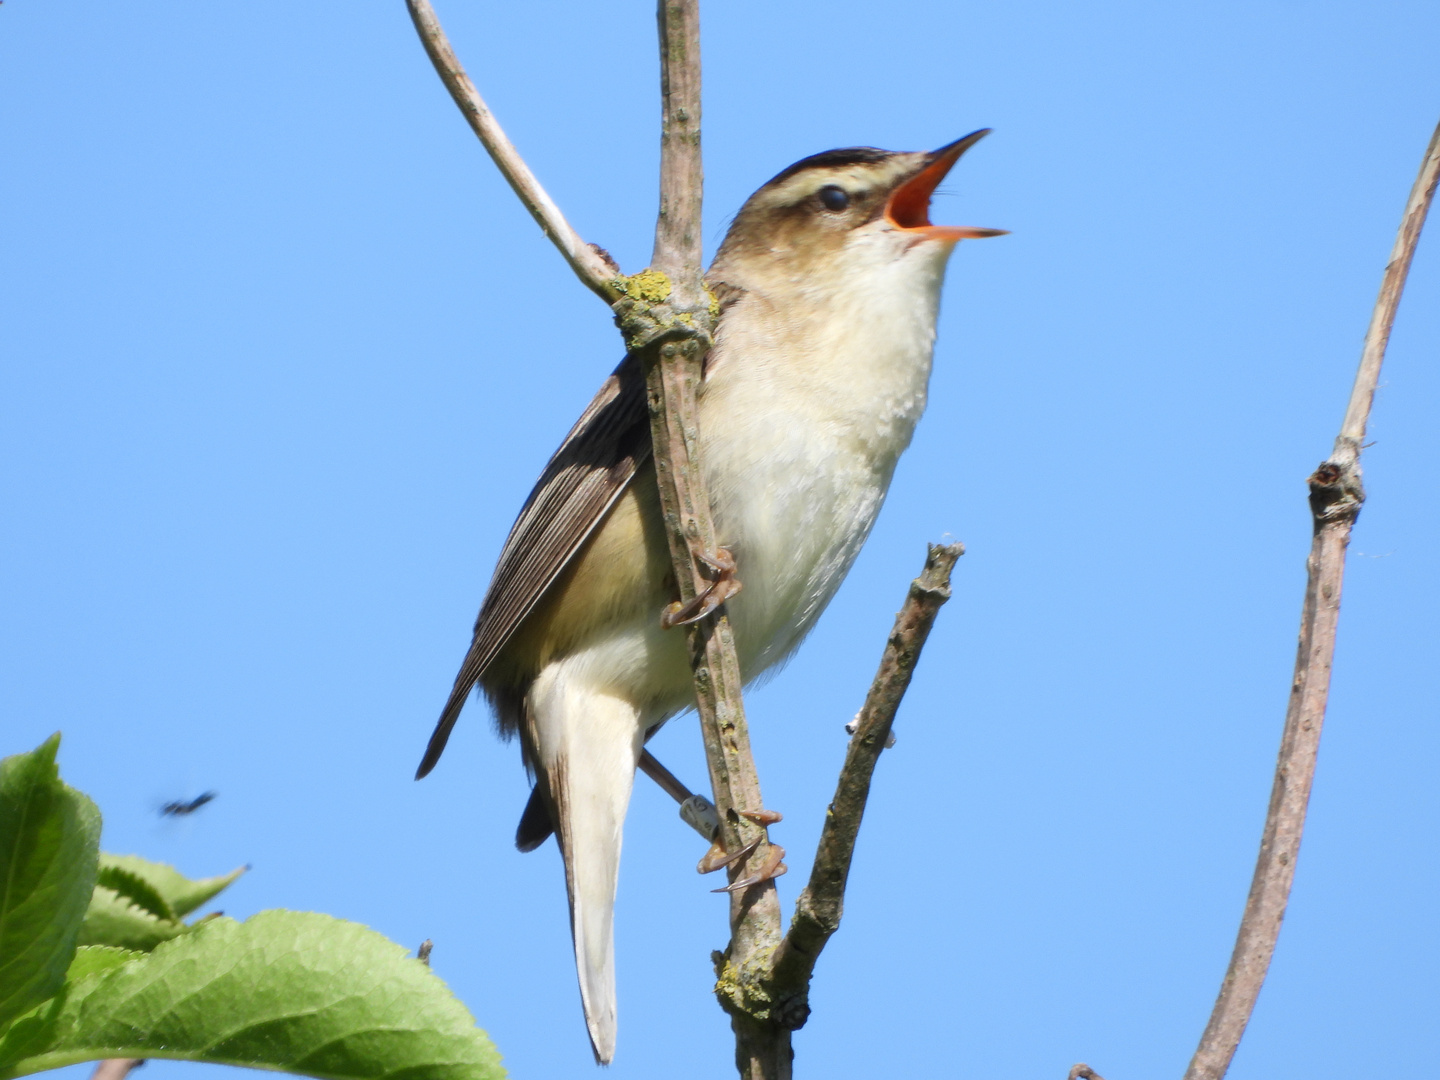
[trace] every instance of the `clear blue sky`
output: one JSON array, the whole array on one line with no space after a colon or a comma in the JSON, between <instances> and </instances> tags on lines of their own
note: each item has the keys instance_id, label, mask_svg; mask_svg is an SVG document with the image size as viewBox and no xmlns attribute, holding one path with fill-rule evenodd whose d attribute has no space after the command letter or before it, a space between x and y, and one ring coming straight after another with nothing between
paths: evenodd
<instances>
[{"instance_id":1,"label":"clear blue sky","mask_svg":"<svg viewBox=\"0 0 1440 1080\"><path fill-rule=\"evenodd\" d=\"M1330 448L1401 207L1440 107L1440 9L1426 2L784 4L738 0L706 9L708 242L751 190L795 158L840 145L930 149L979 126L995 127L937 198L935 220L1015 230L958 250L946 289L930 408L852 577L796 661L748 700L768 805L784 811L788 903L803 882L852 716L925 542L952 535L970 546L874 786L842 929L820 964L810 1025L795 1038L800 1075L1057 1079L1082 1059L1113 1080L1180 1076L1219 984L1250 875L1287 693L1308 537L1304 478ZM234 916L278 906L334 912L412 945L434 938L434 962L524 1080L590 1075L554 846L523 857L510 844L527 788L517 758L473 705L432 778L409 779L464 649L498 547L543 461L620 353L605 310L571 279L471 137L419 49L401 3L7 0L0 9L0 497L4 505L0 753L21 751L63 728L62 769L105 811L107 848L172 861L196 876L254 864L223 905ZM1401 310L1365 459L1370 497L1353 542L1332 706L1293 903L1272 973L1232 1077L1431 1077L1440 1009L1437 648L1440 422L1440 222L1432 222ZM653 229L657 111L650 5L444 1L439 9L463 58L512 136L581 233L639 270ZM657 789L641 782L629 820L618 910L620 1041L612 1079L731 1076L729 1027L710 996L709 952L724 942L724 903L692 869L702 847ZM694 785L704 773L697 731L687 717L662 734L656 752ZM211 788L220 797L184 827L160 826L157 804ZM198 1076L192 1067L158 1063L149 1080Z\"/></svg>"}]
</instances>

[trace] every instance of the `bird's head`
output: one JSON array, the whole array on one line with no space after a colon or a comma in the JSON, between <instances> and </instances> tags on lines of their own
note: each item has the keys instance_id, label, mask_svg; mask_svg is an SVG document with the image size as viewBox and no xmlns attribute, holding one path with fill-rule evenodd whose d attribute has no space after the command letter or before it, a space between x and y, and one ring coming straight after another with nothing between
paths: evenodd
<instances>
[{"instance_id":1,"label":"bird's head","mask_svg":"<svg viewBox=\"0 0 1440 1080\"><path fill-rule=\"evenodd\" d=\"M930 224L929 207L932 194L959 158L990 131L984 128L931 152L896 152L867 147L836 149L808 157L783 170L749 198L736 216L710 270L712 279L749 289L803 282L817 283L905 257L913 252L943 259L958 240L1003 235L1007 230Z\"/></svg>"}]
</instances>

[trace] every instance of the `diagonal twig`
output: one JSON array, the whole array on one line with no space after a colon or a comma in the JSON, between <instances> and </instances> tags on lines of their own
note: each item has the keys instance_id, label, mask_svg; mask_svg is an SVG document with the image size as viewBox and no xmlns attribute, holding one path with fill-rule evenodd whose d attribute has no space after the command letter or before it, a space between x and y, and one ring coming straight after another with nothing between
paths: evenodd
<instances>
[{"instance_id":1,"label":"diagonal twig","mask_svg":"<svg viewBox=\"0 0 1440 1080\"><path fill-rule=\"evenodd\" d=\"M1440 128L1435 128L1410 195L1369 326L1348 408L1330 458L1308 479L1314 528L1296 664L1271 797L1256 867L1230 964L1209 1021L1184 1080L1219 1080L1225 1075L1248 1022L1269 967L1288 900L1303 830L1327 701L1349 534L1365 497L1358 460L1390 332L1412 258L1440 176Z\"/></svg>"},{"instance_id":2,"label":"diagonal twig","mask_svg":"<svg viewBox=\"0 0 1440 1080\"><path fill-rule=\"evenodd\" d=\"M613 304L622 294L616 283L621 273L590 245L581 239L540 184L505 134L464 70L428 0L406 0L411 17L425 50L441 79L474 132L518 197L582 282L608 304Z\"/></svg>"},{"instance_id":3,"label":"diagonal twig","mask_svg":"<svg viewBox=\"0 0 1440 1080\"><path fill-rule=\"evenodd\" d=\"M802 1026L809 1013L808 986L819 955L840 924L848 875L868 796L872 775L939 609L951 596L950 575L965 547L957 544L930 545L924 570L911 584L904 605L897 615L875 677L859 715L821 835L809 882L798 899L793 921L775 957L770 989L779 1023L795 1028Z\"/></svg>"}]
</instances>

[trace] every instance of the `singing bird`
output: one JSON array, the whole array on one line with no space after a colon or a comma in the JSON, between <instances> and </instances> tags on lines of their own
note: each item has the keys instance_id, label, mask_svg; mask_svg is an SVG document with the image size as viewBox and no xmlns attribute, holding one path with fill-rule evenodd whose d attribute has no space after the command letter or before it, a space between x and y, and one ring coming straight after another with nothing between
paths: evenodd
<instances>
[{"instance_id":1,"label":"singing bird","mask_svg":"<svg viewBox=\"0 0 1440 1080\"><path fill-rule=\"evenodd\" d=\"M988 132L986 128L932 152L893 152L864 147L828 151L803 159L775 176L746 201L730 227L705 280L721 308L698 402L700 452L719 544L732 556L743 588L727 604L743 678L751 681L794 651L833 596L873 526L899 459L925 406L941 287L948 258L958 240L1000 235L1003 230L930 225L930 196L960 156ZM508 536L474 628L474 637L416 776L432 770L472 689L479 684L507 738L517 734L536 785L517 832L517 847L531 851L555 830L564 864L582 1003L595 1057L607 1064L614 1054L616 1023L612 921L624 820L643 743L666 720L694 703L682 633L662 627L661 615L678 596L658 504L643 374L632 355L610 376L546 466Z\"/></svg>"}]
</instances>

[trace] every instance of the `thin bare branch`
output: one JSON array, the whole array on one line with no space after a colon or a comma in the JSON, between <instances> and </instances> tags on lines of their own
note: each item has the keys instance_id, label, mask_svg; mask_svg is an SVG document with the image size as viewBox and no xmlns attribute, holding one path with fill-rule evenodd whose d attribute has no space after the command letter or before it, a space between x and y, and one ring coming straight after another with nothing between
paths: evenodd
<instances>
[{"instance_id":1,"label":"thin bare branch","mask_svg":"<svg viewBox=\"0 0 1440 1080\"><path fill-rule=\"evenodd\" d=\"M664 341L657 350L647 351L647 376L652 414L652 437L663 513L682 603L697 596L711 584L696 552L715 553L716 536L697 456L696 395L700 379L699 366L709 335L704 340L693 337ZM763 864L770 854L764 829L740 814L764 806L749 741L741 688L741 678L730 625L722 607L685 630L697 693L697 708L721 833L719 842L730 852L759 841L754 851L728 868L731 883ZM788 1077L788 1035L755 1022L748 999L753 958L776 947L780 939L780 908L772 882L767 881L731 895L731 939L721 970L722 1003L731 1014L743 1055L742 1077ZM785 1072L775 1072L777 1058L784 1058ZM785 1041L783 1055L773 1044Z\"/></svg>"},{"instance_id":2,"label":"thin bare branch","mask_svg":"<svg viewBox=\"0 0 1440 1080\"><path fill-rule=\"evenodd\" d=\"M584 285L611 305L623 295L615 280L621 277L619 270L593 246L584 242L537 180L497 122L456 56L429 0L406 0L415 28L434 67L465 118L511 187Z\"/></svg>"},{"instance_id":3,"label":"thin bare branch","mask_svg":"<svg viewBox=\"0 0 1440 1080\"><path fill-rule=\"evenodd\" d=\"M715 589L729 555L719 550L699 455L697 404L705 356L711 346L718 308L702 282L701 78L698 0L658 0L662 98L661 190L652 268L627 279L572 230L515 151L458 62L427 0L406 0L418 33L441 79L505 177L584 283L611 304L628 349L640 359L646 374L653 452L663 516L683 611L705 596L723 598ZM694 795L646 753L639 766L682 803L682 817L704 836L717 835L726 852L745 853L729 864L731 940L724 953L715 953L718 998L732 1018L741 1080L790 1080L792 1062L791 1031L804 1023L810 971L833 925L816 942L801 930L788 955L798 958L798 991L775 997L775 961L782 943L780 905L771 879L745 884L764 868L783 873L783 850L769 844L765 828L750 815L764 808L750 745L732 631L722 603L685 627L715 805ZM885 744L893 716L939 604L949 595L944 586L960 547L933 548L920 593L913 591L861 717L836 799L842 825L822 839L823 859L837 880L806 890L829 922L838 925L840 902L875 758Z\"/></svg>"},{"instance_id":4,"label":"thin bare branch","mask_svg":"<svg viewBox=\"0 0 1440 1080\"><path fill-rule=\"evenodd\" d=\"M132 1058L102 1059L92 1073L90 1080L125 1080L132 1071L146 1064L146 1059Z\"/></svg>"},{"instance_id":5,"label":"thin bare branch","mask_svg":"<svg viewBox=\"0 0 1440 1080\"><path fill-rule=\"evenodd\" d=\"M1364 497L1359 461L1361 445L1395 314L1419 235L1440 178L1440 128L1436 127L1411 193L1370 324L1349 406L1331 457L1308 479L1314 530L1295 671L1267 817L1252 883L1230 964L1207 1026L1184 1080L1218 1080L1225 1075L1247 1025L1271 961L1288 900L1302 837L1328 695L1347 545Z\"/></svg>"},{"instance_id":6,"label":"thin bare branch","mask_svg":"<svg viewBox=\"0 0 1440 1080\"><path fill-rule=\"evenodd\" d=\"M701 78L698 0L659 0L657 16L662 55L661 76L662 109L660 201L652 265L663 270L693 268L698 276L702 258L702 217L703 173L701 146Z\"/></svg>"},{"instance_id":7,"label":"thin bare branch","mask_svg":"<svg viewBox=\"0 0 1440 1080\"><path fill-rule=\"evenodd\" d=\"M1440 178L1440 126L1436 126L1409 198L1384 276L1365 341L1359 368L1332 461L1343 463L1342 456L1352 462L1358 460L1391 329L1404 287L1413 255Z\"/></svg>"},{"instance_id":8,"label":"thin bare branch","mask_svg":"<svg viewBox=\"0 0 1440 1080\"><path fill-rule=\"evenodd\" d=\"M897 712L940 607L951 597L950 575L964 548L958 544L930 546L922 574L913 581L887 641L878 670L859 715L823 829L809 881L799 897L793 921L776 956L770 990L779 1022L795 1029L803 1025L809 1013L808 990L815 963L828 940L839 927L848 875L876 764L885 747Z\"/></svg>"},{"instance_id":9,"label":"thin bare branch","mask_svg":"<svg viewBox=\"0 0 1440 1080\"><path fill-rule=\"evenodd\" d=\"M657 15L661 65L662 110L661 191L652 269L616 307L617 320L631 349L641 356L646 373L654 457L663 515L682 605L711 590L716 572L705 565L722 560L699 456L697 402L704 357L711 345L716 311L701 279L701 219L703 176L700 139L701 75L698 0L659 0ZM719 824L719 841L728 852L754 848L727 868L731 885L766 865L772 853L764 828L742 814L764 806L749 742L741 689L741 676L729 621L722 606L685 628L700 721ZM730 893L731 940L725 954L717 954L717 992L735 1030L737 1065L744 1080L789 1080L792 1057L788 1031L768 1021L751 999L757 973L780 940L780 907L772 881L766 880Z\"/></svg>"}]
</instances>

